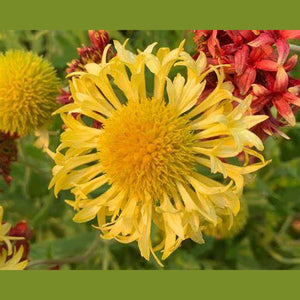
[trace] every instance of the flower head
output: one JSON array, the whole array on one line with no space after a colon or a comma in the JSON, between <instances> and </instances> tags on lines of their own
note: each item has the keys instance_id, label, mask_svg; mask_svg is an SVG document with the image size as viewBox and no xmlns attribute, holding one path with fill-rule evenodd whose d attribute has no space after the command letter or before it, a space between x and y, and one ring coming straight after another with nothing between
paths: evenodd
<instances>
[{"instance_id":1,"label":"flower head","mask_svg":"<svg viewBox=\"0 0 300 300\"><path fill-rule=\"evenodd\" d=\"M24 269L27 265L28 260L27 259L29 248L28 240L30 239L32 232L27 227L26 222L21 222L12 228L12 226L8 223L3 221L3 208L4 207L0 206L0 270L20 270Z\"/></svg>"},{"instance_id":2,"label":"flower head","mask_svg":"<svg viewBox=\"0 0 300 300\"><path fill-rule=\"evenodd\" d=\"M27 134L41 126L50 119L52 113L57 107L56 98L58 91L59 81L51 64L34 53L17 50L13 50L0 55L0 130L5 133L16 134L23 136Z\"/></svg>"},{"instance_id":3,"label":"flower head","mask_svg":"<svg viewBox=\"0 0 300 300\"><path fill-rule=\"evenodd\" d=\"M67 73L69 74L78 71L84 70L86 64L92 62L96 63L100 63L102 58L103 52L105 48L109 42L109 38L108 33L104 30L89 30L88 32L90 40L92 45L88 46L84 45L80 48L77 48L77 51L80 58L72 60L72 62L68 63Z\"/></svg>"},{"instance_id":4,"label":"flower head","mask_svg":"<svg viewBox=\"0 0 300 300\"><path fill-rule=\"evenodd\" d=\"M234 85L234 95L243 98L253 94L253 100L251 105L254 114L268 115L269 119L252 129L262 138L278 133L286 137L279 129L282 126L295 124L295 118L294 113L299 109L300 103L300 85L299 81L289 77L287 73L294 68L297 62L297 55L293 55L289 58L290 49L287 39L300 39L300 30L202 30L196 30L194 38L198 51L203 51L208 55L210 63L217 65L221 63L229 65L225 67L226 79L231 81ZM277 110L277 114L272 113L273 107Z\"/></svg>"},{"instance_id":5,"label":"flower head","mask_svg":"<svg viewBox=\"0 0 300 300\"><path fill-rule=\"evenodd\" d=\"M183 49L183 42L177 49L161 48L157 51L156 55L152 54L155 43L149 46L137 55L125 49L125 45L115 41L117 55L108 62L103 58L100 64L89 64L85 66L86 71L72 75L71 90L74 102L64 106L58 110L67 129L61 134L61 143L55 156L56 165L53 170L53 178L49 187L54 186L55 195L62 190L71 190L75 197L75 201L66 201L78 212L74 218L74 222L86 222L98 217L98 226L103 238L110 239L114 238L123 243L137 241L142 255L148 260L151 252L155 257L155 251L162 250L164 259L180 246L182 241L189 238L203 244L202 231L208 224L216 224L220 215L236 215L239 210L239 200L244 184L243 175L258 170L266 164L262 156L252 148L263 150L262 141L248 129L267 118L263 116L249 116L250 97L242 102L231 94L229 85L223 82L224 74L218 67L207 66L205 54L201 54L196 61ZM206 84L205 78L213 72L217 75L218 83L214 90L198 103ZM236 157L241 152L245 152L245 166L229 163L228 159ZM164 237L159 245L152 245L151 235L155 227ZM103 128L92 128L92 119L103 123ZM249 164L249 156L257 156L260 162ZM186 78L178 72L178 67L186 71ZM145 78L153 78L153 83Z\"/></svg>"}]
</instances>

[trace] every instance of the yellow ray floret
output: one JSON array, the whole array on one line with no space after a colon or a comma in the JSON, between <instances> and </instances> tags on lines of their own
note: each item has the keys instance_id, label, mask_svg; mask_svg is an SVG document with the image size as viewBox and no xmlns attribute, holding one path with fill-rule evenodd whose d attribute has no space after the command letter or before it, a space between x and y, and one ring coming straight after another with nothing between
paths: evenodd
<instances>
[{"instance_id":1,"label":"yellow ray floret","mask_svg":"<svg viewBox=\"0 0 300 300\"><path fill-rule=\"evenodd\" d=\"M22 270L26 268L28 261L26 260L22 260L23 253L23 249L22 245L19 249L13 248L11 241L24 239L21 237L13 237L8 235L11 227L10 223L2 223L3 217L3 208L4 207L0 206L0 270Z\"/></svg>"},{"instance_id":2,"label":"yellow ray floret","mask_svg":"<svg viewBox=\"0 0 300 300\"><path fill-rule=\"evenodd\" d=\"M28 263L28 261L26 260L22 260L23 253L23 249L22 245L19 249L19 250L14 249L12 255L10 256L8 256L8 252L6 250L2 249L2 251L0 254L0 271L3 270L24 270L26 267Z\"/></svg>"},{"instance_id":3,"label":"yellow ray floret","mask_svg":"<svg viewBox=\"0 0 300 300\"><path fill-rule=\"evenodd\" d=\"M57 107L56 97L58 93L59 80L56 76L54 68L49 62L30 52L15 50L0 55L0 130L4 132L12 134L16 133L22 137L41 126L50 119L52 113Z\"/></svg>"},{"instance_id":4,"label":"yellow ray floret","mask_svg":"<svg viewBox=\"0 0 300 300\"><path fill-rule=\"evenodd\" d=\"M208 224L204 230L204 234L219 239L229 239L233 238L242 232L246 225L248 220L248 207L246 201L247 200L241 200L241 205L240 210L236 216L231 215L233 214L227 214L229 215L224 214L223 213L221 217L218 217L218 221L216 226L211 225L213 224Z\"/></svg>"},{"instance_id":5,"label":"yellow ray floret","mask_svg":"<svg viewBox=\"0 0 300 300\"><path fill-rule=\"evenodd\" d=\"M207 224L216 225L220 216L236 215L239 210L239 200L244 184L243 175L256 171L266 165L263 157L254 149L263 150L263 145L260 139L248 129L265 120L267 116L250 116L250 97L241 102L233 97L230 85L224 81L223 69L207 65L205 54L201 54L196 61L183 49L183 43L176 49L160 48L154 56L152 52L155 44L150 45L143 51L139 51L137 55L125 49L125 45L115 41L117 55L107 63L104 57L100 64L86 64L86 72L77 73L73 78L70 88L74 102L58 110L66 126L66 130L61 134L61 143L54 157L56 164L53 170L53 178L50 184L54 189L56 195L62 190L71 190L75 197L75 201L67 201L77 212L74 218L74 222L87 222L97 217L98 226L103 238L109 239L113 238L123 243L137 241L142 256L149 260L150 252L156 257L155 251L162 251L162 260L167 257L180 246L182 241L189 238L199 243L203 243L202 232ZM198 103L206 84L205 79L210 72L215 72L219 82L213 91ZM244 165L230 163L230 159L235 157L242 151L246 157L254 156L258 159L253 165L246 159ZM159 244L154 246L151 240L151 234L155 227L163 238ZM90 126L92 119L100 122L104 125L99 129Z\"/></svg>"}]
</instances>

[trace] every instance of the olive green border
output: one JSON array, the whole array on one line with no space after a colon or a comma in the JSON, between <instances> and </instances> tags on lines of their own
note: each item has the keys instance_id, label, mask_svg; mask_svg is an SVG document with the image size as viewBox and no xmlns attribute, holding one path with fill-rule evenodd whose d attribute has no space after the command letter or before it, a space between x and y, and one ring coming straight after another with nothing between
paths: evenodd
<instances>
[{"instance_id":1,"label":"olive green border","mask_svg":"<svg viewBox=\"0 0 300 300\"><path fill-rule=\"evenodd\" d=\"M250 0L246 1L236 0L152 0L145 1L139 0L113 0L109 1L97 0L82 1L78 0L54 0L48 1L34 0L18 1L1 1L0 20L0 28L11 29L90 29L94 28L113 29L236 29L298 29L300 24L298 0L281 1L269 0Z\"/></svg>"},{"instance_id":2,"label":"olive green border","mask_svg":"<svg viewBox=\"0 0 300 300\"><path fill-rule=\"evenodd\" d=\"M254 0L242 1L205 1L201 0L175 1L154 0L146 1L137 0L109 1L94 0L84 1L54 0L48 1L7 1L1 3L0 18L0 29L90 29L94 28L113 29L264 29L300 29L300 18L299 1L291 0L286 2ZM146 298L163 299L189 299L193 298L226 299L291 299L299 294L299 271L293 271L27 271L23 272L3 271L0 275L0 297L4 299L88 299L92 297L96 299L121 298L142 299Z\"/></svg>"},{"instance_id":3,"label":"olive green border","mask_svg":"<svg viewBox=\"0 0 300 300\"><path fill-rule=\"evenodd\" d=\"M1 273L1 296L10 295L10 299L90 299L125 299L241 299L292 299L292 295L299 295L298 287L299 281L299 272L295 271L30 271L26 272L4 271L5 275Z\"/></svg>"}]
</instances>

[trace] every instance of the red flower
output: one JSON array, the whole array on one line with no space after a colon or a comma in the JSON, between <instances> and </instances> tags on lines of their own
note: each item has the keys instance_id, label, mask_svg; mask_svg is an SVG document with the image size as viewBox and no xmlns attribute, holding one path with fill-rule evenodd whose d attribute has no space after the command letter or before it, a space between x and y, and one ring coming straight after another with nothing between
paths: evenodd
<instances>
[{"instance_id":1,"label":"red flower","mask_svg":"<svg viewBox=\"0 0 300 300\"><path fill-rule=\"evenodd\" d=\"M272 45L276 43L279 40L285 41L289 39L299 39L300 37L300 30L263 30L259 35L257 38L247 44L253 47L257 47L268 44L268 45Z\"/></svg>"},{"instance_id":2,"label":"red flower","mask_svg":"<svg viewBox=\"0 0 300 300\"><path fill-rule=\"evenodd\" d=\"M6 182L9 185L12 179L10 175L12 162L16 161L17 159L17 147L15 143L16 135L12 136L11 135L0 132L0 174Z\"/></svg>"},{"instance_id":3,"label":"red flower","mask_svg":"<svg viewBox=\"0 0 300 300\"><path fill-rule=\"evenodd\" d=\"M216 57L216 47L219 52L221 51L221 50L219 42L217 38L217 30L196 30L195 33L194 40L197 45L198 45L198 50L200 51L204 51L205 53L206 46L212 57Z\"/></svg>"},{"instance_id":4,"label":"red flower","mask_svg":"<svg viewBox=\"0 0 300 300\"><path fill-rule=\"evenodd\" d=\"M244 44L240 49L235 52L234 57L234 61L233 65L236 73L233 80L239 89L240 95L246 95L249 90L251 86L255 81L257 76L257 69L259 69L259 63L263 62L267 57L272 57L273 50L270 46L266 45L259 48L251 48Z\"/></svg>"},{"instance_id":5,"label":"red flower","mask_svg":"<svg viewBox=\"0 0 300 300\"><path fill-rule=\"evenodd\" d=\"M84 65L88 63L94 62L95 63L100 63L102 58L103 52L105 48L108 44L109 42L109 38L108 33L104 30L99 30L97 31L93 30L89 30L88 32L90 40L92 44L91 46L87 46L83 45L81 48L77 48L77 50L79 57L78 59L75 59L68 63L67 73L69 74L76 71L80 71L84 70Z\"/></svg>"},{"instance_id":6,"label":"red flower","mask_svg":"<svg viewBox=\"0 0 300 300\"><path fill-rule=\"evenodd\" d=\"M18 239L15 243L15 248L16 246L17 250L22 246L23 246L24 252L22 258L22 260L24 260L28 258L28 256L30 248L29 241L31 238L33 234L33 230L29 229L27 225L26 221L22 221L10 229L9 236L19 237L23 237L25 239L19 240Z\"/></svg>"},{"instance_id":7,"label":"red flower","mask_svg":"<svg viewBox=\"0 0 300 300\"><path fill-rule=\"evenodd\" d=\"M258 84L253 84L253 92L254 98L252 104L253 113L259 113L267 103L271 103L277 108L278 114L284 118L290 125L295 125L295 117L291 105L295 105L300 107L300 98L295 94L289 91L289 78L286 72L283 67L279 67L275 78L270 74L266 74L266 82L265 86Z\"/></svg>"},{"instance_id":8,"label":"red flower","mask_svg":"<svg viewBox=\"0 0 300 300\"><path fill-rule=\"evenodd\" d=\"M106 30L100 30L96 31L94 30L89 30L88 32L89 36L94 48L98 50L98 51L102 53L109 42L109 36Z\"/></svg>"},{"instance_id":9,"label":"red flower","mask_svg":"<svg viewBox=\"0 0 300 300\"><path fill-rule=\"evenodd\" d=\"M208 57L209 64L228 64L229 66L224 68L226 75L226 79L232 82L235 88L234 95L243 98L250 94L253 95L252 109L254 114L267 114L270 118L259 125L261 129L253 128L260 136L264 138L266 133L269 135L276 133L284 134L280 132L279 127L295 124L295 118L294 114L299 107L300 81L296 79L289 77L287 73L291 71L295 66L297 62L297 55L294 55L289 58L290 49L287 39L300 39L300 30L196 30L194 38L198 52L203 51ZM278 113L276 117L272 115L272 107L276 108ZM213 86L211 80L206 88L210 90Z\"/></svg>"},{"instance_id":10,"label":"red flower","mask_svg":"<svg viewBox=\"0 0 300 300\"><path fill-rule=\"evenodd\" d=\"M71 96L71 93L67 90L63 88L60 88L60 94L57 98L57 101L62 104L64 105L69 103L73 102L73 100Z\"/></svg>"},{"instance_id":11,"label":"red flower","mask_svg":"<svg viewBox=\"0 0 300 300\"><path fill-rule=\"evenodd\" d=\"M286 60L289 54L289 46L286 42L281 39L276 42L277 52L278 52L277 59L276 61L276 56L271 56L256 63L257 68L265 71L276 72L277 72L279 67L283 67L286 72L290 71L294 68L297 63L297 55L294 55L290 57L286 62ZM266 47L264 46L266 45L262 46L260 47ZM258 48L253 48L256 49L260 49Z\"/></svg>"},{"instance_id":12,"label":"red flower","mask_svg":"<svg viewBox=\"0 0 300 300\"><path fill-rule=\"evenodd\" d=\"M33 234L33 230L29 229L27 225L26 221L22 221L10 229L8 236L13 237L21 237L24 239L12 241L13 247L16 247L17 252L21 246L23 247L23 251L24 251L22 256L21 261L26 260L27 261L30 249L29 239L30 240ZM2 249L8 250L6 244L2 244L1 246L0 244L0 251L1 253ZM8 259L9 259L13 256L9 256Z\"/></svg>"}]
</instances>

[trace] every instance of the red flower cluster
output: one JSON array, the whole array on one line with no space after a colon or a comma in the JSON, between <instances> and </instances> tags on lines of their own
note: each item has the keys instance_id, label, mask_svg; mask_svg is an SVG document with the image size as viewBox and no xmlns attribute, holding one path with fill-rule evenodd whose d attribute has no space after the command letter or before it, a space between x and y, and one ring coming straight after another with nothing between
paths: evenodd
<instances>
[{"instance_id":1,"label":"red flower cluster","mask_svg":"<svg viewBox=\"0 0 300 300\"><path fill-rule=\"evenodd\" d=\"M13 246L16 247L16 251L18 251L21 246L23 247L23 255L21 260L19 261L27 260L28 258L29 253L30 249L30 245L29 242L33 234L33 230L29 229L27 225L26 221L22 221L10 229L8 236L13 237L21 237L24 239L17 240L13 242ZM0 252L2 252L2 249L8 250L6 244L2 244L4 245L0 245ZM8 257L9 260L12 257Z\"/></svg>"},{"instance_id":2,"label":"red flower cluster","mask_svg":"<svg viewBox=\"0 0 300 300\"><path fill-rule=\"evenodd\" d=\"M15 243L15 248L16 246L17 250L22 246L23 246L24 251L22 259L23 260L27 259L30 250L30 246L29 241L31 238L33 234L33 230L28 228L26 221L22 221L18 223L18 224L11 228L10 233L9 231L9 236L19 237L23 237L25 239L19 240L18 239Z\"/></svg>"},{"instance_id":3,"label":"red flower cluster","mask_svg":"<svg viewBox=\"0 0 300 300\"><path fill-rule=\"evenodd\" d=\"M91 46L87 46L83 45L83 47L77 49L78 55L79 53L79 58L74 60L70 63L68 63L67 74L72 73L72 72L80 70L84 70L84 65L91 62L100 63L105 46L109 43L109 38L108 33L104 30L99 30L97 31L93 30L89 30L88 32L90 40L93 44Z\"/></svg>"},{"instance_id":4,"label":"red flower cluster","mask_svg":"<svg viewBox=\"0 0 300 300\"><path fill-rule=\"evenodd\" d=\"M234 84L235 88L234 95L241 98L252 95L252 110L253 114L267 114L269 118L254 129L261 138L277 133L284 135L278 128L282 126L295 124L295 118L294 114L300 105L300 80L289 77L288 72L292 70L297 62L297 54L288 58L290 52L290 48L287 39L300 39L300 30L195 30L194 40L197 46L198 52L202 51L209 57L209 63L216 65L221 63L230 65L225 70L227 78ZM277 108L277 114L274 114L273 107Z\"/></svg>"},{"instance_id":5,"label":"red flower cluster","mask_svg":"<svg viewBox=\"0 0 300 300\"><path fill-rule=\"evenodd\" d=\"M9 185L12 179L10 175L12 162L16 161L17 159L17 148L15 142L15 138L16 140L17 136L10 136L9 134L5 134L1 132L0 133L0 174L6 182Z\"/></svg>"},{"instance_id":6,"label":"red flower cluster","mask_svg":"<svg viewBox=\"0 0 300 300\"><path fill-rule=\"evenodd\" d=\"M99 30L97 31L93 30L89 30L88 32L90 40L92 44L91 46L87 46L83 45L81 48L77 48L77 50L79 57L78 59L75 59L68 63L68 68L66 69L67 75L76 71L83 71L85 64L94 62L95 63L100 63L101 61L104 49L109 42L109 38L108 33L104 30ZM64 89L60 89L60 94L57 99L59 103L64 104L62 105L73 102L70 92Z\"/></svg>"}]
</instances>

